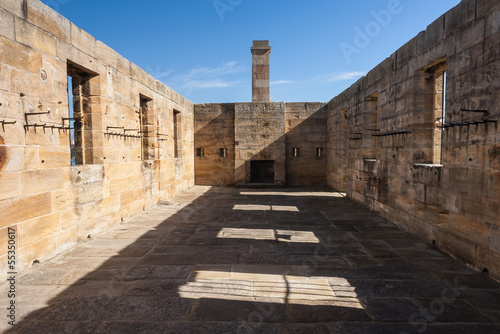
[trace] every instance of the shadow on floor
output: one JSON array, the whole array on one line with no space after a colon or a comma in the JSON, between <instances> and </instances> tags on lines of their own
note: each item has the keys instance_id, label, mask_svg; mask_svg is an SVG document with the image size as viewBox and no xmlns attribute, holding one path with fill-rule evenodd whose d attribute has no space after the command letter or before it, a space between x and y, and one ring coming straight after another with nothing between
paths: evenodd
<instances>
[{"instance_id":1,"label":"shadow on floor","mask_svg":"<svg viewBox=\"0 0 500 334\"><path fill-rule=\"evenodd\" d=\"M10 333L455 333L498 333L500 329L500 285L481 274L471 270L339 194L325 189L294 188L259 190L210 187L196 187L191 191L183 194L111 229L73 250L39 266L19 279L19 306L25 310L23 318Z\"/></svg>"}]
</instances>

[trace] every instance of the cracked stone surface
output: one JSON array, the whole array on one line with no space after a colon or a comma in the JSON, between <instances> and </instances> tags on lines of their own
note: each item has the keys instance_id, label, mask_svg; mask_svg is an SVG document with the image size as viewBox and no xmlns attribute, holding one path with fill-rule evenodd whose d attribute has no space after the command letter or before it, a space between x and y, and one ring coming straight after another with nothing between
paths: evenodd
<instances>
[{"instance_id":1,"label":"cracked stone surface","mask_svg":"<svg viewBox=\"0 0 500 334\"><path fill-rule=\"evenodd\" d=\"M122 223L67 252L20 274L17 284L17 327L11 328L2 320L0 330L11 333L315 333L500 333L500 284L456 261L340 194L323 189L296 188L259 190L212 187L196 187L191 190L157 206L151 210ZM0 300L5 306L7 287L4 283Z\"/></svg>"}]
</instances>

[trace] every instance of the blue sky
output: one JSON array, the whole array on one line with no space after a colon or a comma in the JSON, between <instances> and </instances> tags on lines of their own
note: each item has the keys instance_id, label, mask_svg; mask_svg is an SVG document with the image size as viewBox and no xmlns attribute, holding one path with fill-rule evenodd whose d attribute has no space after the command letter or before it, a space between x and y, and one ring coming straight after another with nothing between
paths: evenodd
<instances>
[{"instance_id":1,"label":"blue sky","mask_svg":"<svg viewBox=\"0 0 500 334\"><path fill-rule=\"evenodd\" d=\"M195 103L251 101L251 40L268 39L272 48L271 59L271 96L273 101L314 101L327 102L345 89L452 7L458 4L460 0L358 0L354 1L330 0L174 0L146 0L140 1L118 0L42 0L80 27Z\"/></svg>"}]
</instances>

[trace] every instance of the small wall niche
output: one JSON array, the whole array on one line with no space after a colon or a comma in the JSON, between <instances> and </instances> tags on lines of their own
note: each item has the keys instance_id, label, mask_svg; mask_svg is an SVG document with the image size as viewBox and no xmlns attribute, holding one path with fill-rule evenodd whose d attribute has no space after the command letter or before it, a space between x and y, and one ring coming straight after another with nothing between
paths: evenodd
<instances>
[{"instance_id":1,"label":"small wall niche","mask_svg":"<svg viewBox=\"0 0 500 334\"><path fill-rule=\"evenodd\" d=\"M70 143L71 159L70 164L73 166L77 165L92 164L96 162L95 152L93 145L95 139L96 133L92 127L93 123L93 117L97 117L92 114L92 100L99 97L94 94L99 91L99 79L94 79L98 74L79 65L68 60L67 64L68 108L68 126L70 133Z\"/></svg>"},{"instance_id":2,"label":"small wall niche","mask_svg":"<svg viewBox=\"0 0 500 334\"><path fill-rule=\"evenodd\" d=\"M317 147L316 150L316 155L315 153L316 158L323 158L324 154L324 148L322 147Z\"/></svg>"}]
</instances>

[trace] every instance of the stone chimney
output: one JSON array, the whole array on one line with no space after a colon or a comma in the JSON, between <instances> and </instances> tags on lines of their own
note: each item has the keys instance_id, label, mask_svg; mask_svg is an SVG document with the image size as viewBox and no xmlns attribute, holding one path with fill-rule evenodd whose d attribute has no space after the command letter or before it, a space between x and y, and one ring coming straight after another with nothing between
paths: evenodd
<instances>
[{"instance_id":1,"label":"stone chimney","mask_svg":"<svg viewBox=\"0 0 500 334\"><path fill-rule=\"evenodd\" d=\"M253 41L253 45L251 49L252 55L252 102L270 102L270 58L271 48L268 39L264 41Z\"/></svg>"}]
</instances>

